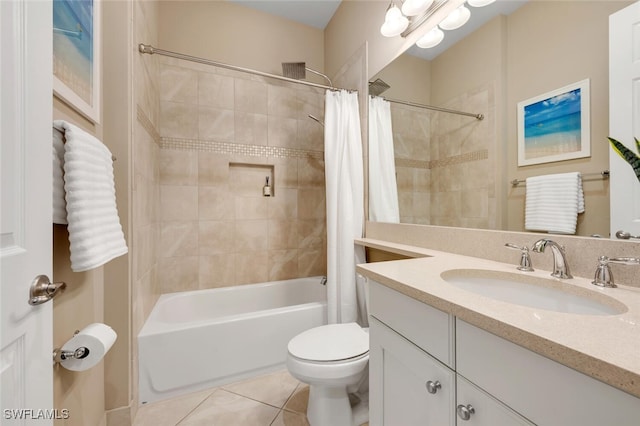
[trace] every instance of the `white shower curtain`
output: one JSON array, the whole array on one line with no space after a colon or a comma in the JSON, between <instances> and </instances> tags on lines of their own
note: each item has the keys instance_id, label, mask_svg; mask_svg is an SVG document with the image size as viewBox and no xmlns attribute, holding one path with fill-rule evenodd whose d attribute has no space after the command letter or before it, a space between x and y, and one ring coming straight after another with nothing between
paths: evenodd
<instances>
[{"instance_id":1,"label":"white shower curtain","mask_svg":"<svg viewBox=\"0 0 640 426\"><path fill-rule=\"evenodd\" d=\"M399 211L397 189L390 103L382 98L369 96L369 202L369 217L371 221L399 223Z\"/></svg>"},{"instance_id":2,"label":"white shower curtain","mask_svg":"<svg viewBox=\"0 0 640 426\"><path fill-rule=\"evenodd\" d=\"M363 161L360 122L357 93L342 91L326 91L325 102L325 166L327 225L327 277L328 323L343 323L358 321L358 301L356 291L356 278L355 265L365 262L364 248L354 245L354 238L360 238L363 234L364 213L363 176Z\"/></svg>"}]
</instances>

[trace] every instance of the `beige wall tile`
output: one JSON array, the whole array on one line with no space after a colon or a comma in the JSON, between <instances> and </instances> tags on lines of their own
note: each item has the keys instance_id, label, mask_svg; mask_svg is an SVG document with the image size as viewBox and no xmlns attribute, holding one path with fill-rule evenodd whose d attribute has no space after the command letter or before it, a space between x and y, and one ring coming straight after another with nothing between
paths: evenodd
<instances>
[{"instance_id":1,"label":"beige wall tile","mask_svg":"<svg viewBox=\"0 0 640 426\"><path fill-rule=\"evenodd\" d=\"M308 115L310 114L323 121L324 119L324 103L325 101L323 92L319 93L312 91L297 89L298 107L298 114L296 118L300 120L304 120L308 119Z\"/></svg>"},{"instance_id":2,"label":"beige wall tile","mask_svg":"<svg viewBox=\"0 0 640 426\"><path fill-rule=\"evenodd\" d=\"M269 115L268 120L268 146L275 146L293 148L297 148L297 128L298 120L291 118L278 117Z\"/></svg>"},{"instance_id":3,"label":"beige wall tile","mask_svg":"<svg viewBox=\"0 0 640 426\"><path fill-rule=\"evenodd\" d=\"M301 149L317 151L324 151L324 127L310 118L307 117L303 119L297 120L297 131L296 148Z\"/></svg>"},{"instance_id":4,"label":"beige wall tile","mask_svg":"<svg viewBox=\"0 0 640 426\"><path fill-rule=\"evenodd\" d=\"M298 220L297 223L298 247L306 249L311 248L322 248L326 241L326 223L324 219L319 220Z\"/></svg>"},{"instance_id":5,"label":"beige wall tile","mask_svg":"<svg viewBox=\"0 0 640 426\"><path fill-rule=\"evenodd\" d=\"M231 286L235 285L235 267L233 257L231 254L220 254L222 255L204 256L199 256L199 288L203 289L223 287Z\"/></svg>"},{"instance_id":6,"label":"beige wall tile","mask_svg":"<svg viewBox=\"0 0 640 426\"><path fill-rule=\"evenodd\" d=\"M326 250L320 249L300 249L298 252L298 267L299 277L304 277L326 275Z\"/></svg>"},{"instance_id":7,"label":"beige wall tile","mask_svg":"<svg viewBox=\"0 0 640 426\"><path fill-rule=\"evenodd\" d=\"M198 186L198 216L200 221L208 221L235 220L235 198L232 192L226 186Z\"/></svg>"},{"instance_id":8,"label":"beige wall tile","mask_svg":"<svg viewBox=\"0 0 640 426\"><path fill-rule=\"evenodd\" d=\"M162 64L159 68L160 70L160 93L159 91L160 100L165 101L183 102L193 104L197 103L198 93L198 80L197 75L194 71L184 68Z\"/></svg>"},{"instance_id":9,"label":"beige wall tile","mask_svg":"<svg viewBox=\"0 0 640 426\"><path fill-rule=\"evenodd\" d=\"M290 188L276 188L275 196L268 199L268 219L296 219L298 216L298 190Z\"/></svg>"},{"instance_id":10,"label":"beige wall tile","mask_svg":"<svg viewBox=\"0 0 640 426\"><path fill-rule=\"evenodd\" d=\"M306 188L298 190L298 219L322 219L326 216L325 195L325 189L316 188Z\"/></svg>"},{"instance_id":11,"label":"beige wall tile","mask_svg":"<svg viewBox=\"0 0 640 426\"><path fill-rule=\"evenodd\" d=\"M267 106L269 115L273 116L297 119L298 117L298 112L300 108L300 103L295 89L288 87L283 87L269 84L267 89L268 97Z\"/></svg>"},{"instance_id":12,"label":"beige wall tile","mask_svg":"<svg viewBox=\"0 0 640 426\"><path fill-rule=\"evenodd\" d=\"M161 226L159 253L160 257L168 257L191 256L198 255L198 222L194 221L188 222L163 222Z\"/></svg>"},{"instance_id":13,"label":"beige wall tile","mask_svg":"<svg viewBox=\"0 0 640 426\"><path fill-rule=\"evenodd\" d=\"M160 105L160 132L163 137L188 138L198 138L198 107L194 104L188 104L166 101L162 101Z\"/></svg>"},{"instance_id":14,"label":"beige wall tile","mask_svg":"<svg viewBox=\"0 0 640 426\"><path fill-rule=\"evenodd\" d=\"M166 221L185 221L196 220L198 216L198 188L195 186L178 186L162 185L160 189L160 198L161 220Z\"/></svg>"},{"instance_id":15,"label":"beige wall tile","mask_svg":"<svg viewBox=\"0 0 640 426\"><path fill-rule=\"evenodd\" d=\"M159 161L160 163L160 183L166 185L196 185L198 180L198 153L194 151L173 150L167 149L161 149Z\"/></svg>"},{"instance_id":16,"label":"beige wall tile","mask_svg":"<svg viewBox=\"0 0 640 426\"><path fill-rule=\"evenodd\" d=\"M274 185L278 188L298 188L298 159L292 158L273 158L272 161L274 165Z\"/></svg>"},{"instance_id":17,"label":"beige wall tile","mask_svg":"<svg viewBox=\"0 0 640 426\"><path fill-rule=\"evenodd\" d=\"M324 160L313 158L303 158L298 160L298 187L303 188L311 187L318 188L325 188L325 183Z\"/></svg>"},{"instance_id":18,"label":"beige wall tile","mask_svg":"<svg viewBox=\"0 0 640 426\"><path fill-rule=\"evenodd\" d=\"M261 114L266 115L268 110L267 105L267 85L261 82L243 79L235 79L235 109L238 111Z\"/></svg>"},{"instance_id":19,"label":"beige wall tile","mask_svg":"<svg viewBox=\"0 0 640 426\"><path fill-rule=\"evenodd\" d=\"M199 185L225 185L228 183L229 169L229 157L228 155L205 152L198 152L198 181Z\"/></svg>"},{"instance_id":20,"label":"beige wall tile","mask_svg":"<svg viewBox=\"0 0 640 426\"><path fill-rule=\"evenodd\" d=\"M234 243L235 233L234 222L230 221L199 221L199 254L208 256L228 253L232 253L234 249Z\"/></svg>"},{"instance_id":21,"label":"beige wall tile","mask_svg":"<svg viewBox=\"0 0 640 426\"><path fill-rule=\"evenodd\" d=\"M234 80L233 78L217 74L205 72L198 72L198 105L213 107L224 109L233 110L235 105L234 86Z\"/></svg>"},{"instance_id":22,"label":"beige wall tile","mask_svg":"<svg viewBox=\"0 0 640 426\"><path fill-rule=\"evenodd\" d=\"M200 106L198 109L198 137L202 140L211 140L225 142L233 142L235 135L234 111L232 110Z\"/></svg>"},{"instance_id":23,"label":"beige wall tile","mask_svg":"<svg viewBox=\"0 0 640 426\"><path fill-rule=\"evenodd\" d=\"M195 290L199 288L198 277L198 256L191 256L187 257L177 257L167 258L158 264L158 274L160 289L161 293L165 293Z\"/></svg>"},{"instance_id":24,"label":"beige wall tile","mask_svg":"<svg viewBox=\"0 0 640 426\"><path fill-rule=\"evenodd\" d=\"M240 221L244 220L265 219L269 218L268 201L273 198L265 197L245 197L239 196L234 199L235 205L235 216L236 220Z\"/></svg>"},{"instance_id":25,"label":"beige wall tile","mask_svg":"<svg viewBox=\"0 0 640 426\"><path fill-rule=\"evenodd\" d=\"M272 250L283 249L289 249L298 248L298 243L299 239L297 227L297 221L293 220L283 220L273 219L268 221L268 249Z\"/></svg>"},{"instance_id":26,"label":"beige wall tile","mask_svg":"<svg viewBox=\"0 0 640 426\"><path fill-rule=\"evenodd\" d=\"M261 114L251 113L236 111L234 118L235 143L267 146L268 141L267 132L268 127L267 126L268 120L267 115Z\"/></svg>"},{"instance_id":27,"label":"beige wall tile","mask_svg":"<svg viewBox=\"0 0 640 426\"><path fill-rule=\"evenodd\" d=\"M239 220L235 222L234 251L240 253L250 252L267 249L268 229L268 220Z\"/></svg>"},{"instance_id":28,"label":"beige wall tile","mask_svg":"<svg viewBox=\"0 0 640 426\"><path fill-rule=\"evenodd\" d=\"M273 184L273 167L270 165L246 164L234 164L230 164L230 175L229 179L230 189L236 196L249 197L263 197L263 187L266 182L266 177L269 177L270 185Z\"/></svg>"},{"instance_id":29,"label":"beige wall tile","mask_svg":"<svg viewBox=\"0 0 640 426\"><path fill-rule=\"evenodd\" d=\"M268 253L269 277L269 281L273 281L291 279L298 277L298 249L293 249L291 250L269 250Z\"/></svg>"},{"instance_id":30,"label":"beige wall tile","mask_svg":"<svg viewBox=\"0 0 640 426\"><path fill-rule=\"evenodd\" d=\"M268 255L266 251L257 251L259 252L244 253L240 253L233 255L234 261L234 265L236 272L236 285L255 283L268 282L269 280Z\"/></svg>"}]
</instances>

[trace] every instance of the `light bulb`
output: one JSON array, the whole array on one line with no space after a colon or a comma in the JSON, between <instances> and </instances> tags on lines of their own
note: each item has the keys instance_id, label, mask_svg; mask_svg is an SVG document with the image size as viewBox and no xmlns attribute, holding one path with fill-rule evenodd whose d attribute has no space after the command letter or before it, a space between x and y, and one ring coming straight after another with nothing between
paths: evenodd
<instances>
[{"instance_id":1,"label":"light bulb","mask_svg":"<svg viewBox=\"0 0 640 426\"><path fill-rule=\"evenodd\" d=\"M416 43L417 46L421 48L431 48L437 45L443 40L444 36L444 32L437 26L421 37Z\"/></svg>"},{"instance_id":2,"label":"light bulb","mask_svg":"<svg viewBox=\"0 0 640 426\"><path fill-rule=\"evenodd\" d=\"M400 17L392 20L386 20L380 29L381 34L386 37L393 37L401 34L408 26L409 22L407 18L400 14Z\"/></svg>"},{"instance_id":3,"label":"light bulb","mask_svg":"<svg viewBox=\"0 0 640 426\"><path fill-rule=\"evenodd\" d=\"M425 11L430 7L434 0L405 0L402 6L402 13L407 16L415 16L420 14Z\"/></svg>"},{"instance_id":4,"label":"light bulb","mask_svg":"<svg viewBox=\"0 0 640 426\"><path fill-rule=\"evenodd\" d=\"M483 7L488 5L496 1L497 0L467 0L467 2L470 6L477 7Z\"/></svg>"},{"instance_id":5,"label":"light bulb","mask_svg":"<svg viewBox=\"0 0 640 426\"><path fill-rule=\"evenodd\" d=\"M440 22L439 26L443 29L448 30L454 30L461 27L463 25L469 20L470 16L470 11L462 4L461 6L452 11L444 20Z\"/></svg>"}]
</instances>

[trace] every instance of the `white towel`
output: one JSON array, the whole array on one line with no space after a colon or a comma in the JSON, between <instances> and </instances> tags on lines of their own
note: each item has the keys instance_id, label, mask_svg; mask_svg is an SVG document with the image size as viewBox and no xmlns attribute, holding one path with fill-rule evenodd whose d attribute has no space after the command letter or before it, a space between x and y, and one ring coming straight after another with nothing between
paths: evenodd
<instances>
[{"instance_id":1,"label":"white towel","mask_svg":"<svg viewBox=\"0 0 640 426\"><path fill-rule=\"evenodd\" d=\"M67 224L67 217L65 196L64 187L64 173L63 169L64 155L64 151L63 132L53 127L53 134L52 157L53 163L53 224Z\"/></svg>"},{"instance_id":2,"label":"white towel","mask_svg":"<svg viewBox=\"0 0 640 426\"><path fill-rule=\"evenodd\" d=\"M65 132L64 157L64 185L71 258L71 269L76 272L84 271L98 267L128 251L119 219L116 204L112 154L106 146L92 135L65 121L58 120L54 122L54 127Z\"/></svg>"},{"instance_id":3,"label":"white towel","mask_svg":"<svg viewBox=\"0 0 640 426\"><path fill-rule=\"evenodd\" d=\"M535 231L545 231L553 233L575 234L577 222L577 214L584 212L584 197L581 176L578 172L548 175L532 177L526 180L525 229Z\"/></svg>"}]
</instances>

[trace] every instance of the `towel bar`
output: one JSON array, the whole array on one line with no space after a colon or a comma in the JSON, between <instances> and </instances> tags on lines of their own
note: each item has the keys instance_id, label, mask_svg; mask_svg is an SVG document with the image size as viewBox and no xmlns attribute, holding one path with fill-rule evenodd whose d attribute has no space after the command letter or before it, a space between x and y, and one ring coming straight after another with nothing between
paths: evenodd
<instances>
[{"instance_id":1,"label":"towel bar","mask_svg":"<svg viewBox=\"0 0 640 426\"><path fill-rule=\"evenodd\" d=\"M582 176L599 176L602 180L606 180L609 179L610 175L610 171L609 170L605 170L601 172L587 173L582 174ZM517 186L521 183L526 183L526 180L522 179L515 179L511 181L510 182L513 187Z\"/></svg>"}]
</instances>

